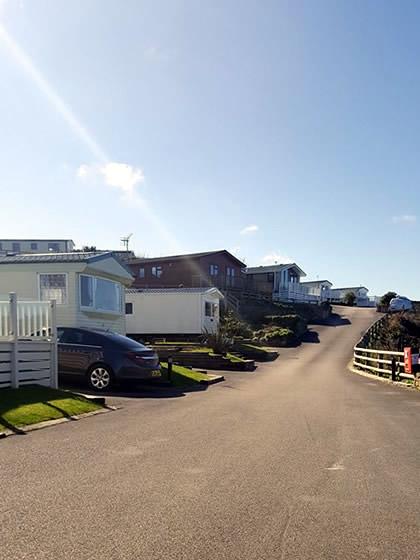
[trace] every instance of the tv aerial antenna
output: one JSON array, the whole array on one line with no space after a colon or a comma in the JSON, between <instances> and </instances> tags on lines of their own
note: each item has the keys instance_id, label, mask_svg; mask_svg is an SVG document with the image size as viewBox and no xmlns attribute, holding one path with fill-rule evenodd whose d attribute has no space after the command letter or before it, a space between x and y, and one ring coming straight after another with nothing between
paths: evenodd
<instances>
[{"instance_id":1,"label":"tv aerial antenna","mask_svg":"<svg viewBox=\"0 0 420 560\"><path fill-rule=\"evenodd\" d=\"M128 251L129 249L129 243L131 236L132 238L133 233L130 233L129 235L120 238L122 244L125 250Z\"/></svg>"}]
</instances>

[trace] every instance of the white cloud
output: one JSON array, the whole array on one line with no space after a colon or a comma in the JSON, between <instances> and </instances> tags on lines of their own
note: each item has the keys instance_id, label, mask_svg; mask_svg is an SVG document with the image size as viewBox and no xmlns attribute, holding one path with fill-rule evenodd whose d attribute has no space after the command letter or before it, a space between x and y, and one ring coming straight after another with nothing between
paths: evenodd
<instances>
[{"instance_id":1,"label":"white cloud","mask_svg":"<svg viewBox=\"0 0 420 560\"><path fill-rule=\"evenodd\" d=\"M141 205L142 201L137 190L138 186L144 182L145 177L142 169L130 165L125 163L115 162L108 162L104 164L81 164L77 170L77 178L84 180L95 179L99 178L103 180L104 184L119 190L123 200L128 203L137 205Z\"/></svg>"},{"instance_id":2,"label":"white cloud","mask_svg":"<svg viewBox=\"0 0 420 560\"><path fill-rule=\"evenodd\" d=\"M137 185L144 182L144 174L142 169L133 167L133 166L127 164L114 162L110 162L100 167L100 171L104 178L106 184L113 187L118 188L128 194L133 194Z\"/></svg>"},{"instance_id":3,"label":"white cloud","mask_svg":"<svg viewBox=\"0 0 420 560\"><path fill-rule=\"evenodd\" d=\"M77 170L77 177L83 179L88 177L90 170L89 166L86 164L81 164Z\"/></svg>"},{"instance_id":4,"label":"white cloud","mask_svg":"<svg viewBox=\"0 0 420 560\"><path fill-rule=\"evenodd\" d=\"M283 254L277 253L278 252L273 252L266 255L261 259L260 264L264 265L285 264L295 262L291 258Z\"/></svg>"},{"instance_id":5,"label":"white cloud","mask_svg":"<svg viewBox=\"0 0 420 560\"><path fill-rule=\"evenodd\" d=\"M408 214L404 215L393 216L391 221L395 224L404 223L414 223L418 220L416 215L411 215Z\"/></svg>"},{"instance_id":6,"label":"white cloud","mask_svg":"<svg viewBox=\"0 0 420 560\"><path fill-rule=\"evenodd\" d=\"M259 230L259 227L256 225L250 225L245 227L240 231L241 236L242 235L247 235L255 233Z\"/></svg>"}]
</instances>

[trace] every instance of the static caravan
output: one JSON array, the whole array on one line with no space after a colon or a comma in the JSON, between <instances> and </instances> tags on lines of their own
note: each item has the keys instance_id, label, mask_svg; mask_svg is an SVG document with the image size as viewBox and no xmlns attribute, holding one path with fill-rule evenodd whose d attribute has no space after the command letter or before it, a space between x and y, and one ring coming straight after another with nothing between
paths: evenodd
<instances>
[{"instance_id":1,"label":"static caravan","mask_svg":"<svg viewBox=\"0 0 420 560\"><path fill-rule=\"evenodd\" d=\"M20 300L39 300L44 301L55 300L57 304L57 322L59 326L98 328L108 328L125 335L125 288L131 285L133 278L127 268L110 253L91 253L74 252L70 253L57 253L5 256L0 256L0 296L14 291Z\"/></svg>"},{"instance_id":2,"label":"static caravan","mask_svg":"<svg viewBox=\"0 0 420 560\"><path fill-rule=\"evenodd\" d=\"M183 334L193 335L217 331L219 323L220 300L225 296L216 288L158 288L154 289L126 289L126 326L128 335L174 335Z\"/></svg>"},{"instance_id":3,"label":"static caravan","mask_svg":"<svg viewBox=\"0 0 420 560\"><path fill-rule=\"evenodd\" d=\"M374 305L369 299L368 295L369 289L363 286L356 287L336 288L330 290L330 302L339 304L343 302L347 294L352 293L356 296L356 305L361 307Z\"/></svg>"}]
</instances>

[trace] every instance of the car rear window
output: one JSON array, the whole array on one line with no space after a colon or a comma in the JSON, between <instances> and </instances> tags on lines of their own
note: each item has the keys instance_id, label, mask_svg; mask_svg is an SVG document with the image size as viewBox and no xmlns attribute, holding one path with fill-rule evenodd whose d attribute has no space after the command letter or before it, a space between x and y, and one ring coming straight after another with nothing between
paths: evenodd
<instances>
[{"instance_id":1,"label":"car rear window","mask_svg":"<svg viewBox=\"0 0 420 560\"><path fill-rule=\"evenodd\" d=\"M100 333L104 336L109 340L119 346L122 347L133 350L144 350L149 349L142 344L127 337L114 332L106 332L104 333Z\"/></svg>"}]
</instances>

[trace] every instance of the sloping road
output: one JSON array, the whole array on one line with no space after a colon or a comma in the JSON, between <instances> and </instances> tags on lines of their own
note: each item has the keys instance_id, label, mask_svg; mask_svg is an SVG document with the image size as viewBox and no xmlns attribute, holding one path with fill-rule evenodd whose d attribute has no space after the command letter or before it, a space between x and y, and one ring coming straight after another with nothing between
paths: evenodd
<instances>
[{"instance_id":1,"label":"sloping road","mask_svg":"<svg viewBox=\"0 0 420 560\"><path fill-rule=\"evenodd\" d=\"M420 395L352 374L346 370L353 344L375 317L371 310L344 309L351 324L317 328L320 341L283 351L277 361L260 367L254 374L229 374L227 382L204 391L171 398L145 398L119 399L126 406L120 411L0 441L0 558L9 560L92 559L278 560L285 559L411 559L420 558L420 503L418 485L420 461Z\"/></svg>"}]
</instances>

